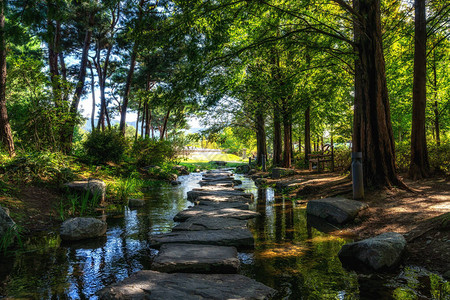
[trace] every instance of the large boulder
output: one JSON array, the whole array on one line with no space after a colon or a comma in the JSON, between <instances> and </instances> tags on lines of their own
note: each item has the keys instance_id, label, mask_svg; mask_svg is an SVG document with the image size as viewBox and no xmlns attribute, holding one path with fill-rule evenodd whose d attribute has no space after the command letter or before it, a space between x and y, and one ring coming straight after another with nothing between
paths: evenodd
<instances>
[{"instance_id":1,"label":"large boulder","mask_svg":"<svg viewBox=\"0 0 450 300\"><path fill-rule=\"evenodd\" d=\"M273 168L272 171L272 178L277 179L282 177L296 175L295 170L286 168Z\"/></svg>"},{"instance_id":2,"label":"large boulder","mask_svg":"<svg viewBox=\"0 0 450 300\"><path fill-rule=\"evenodd\" d=\"M344 266L351 269L362 270L377 270L375 271L390 269L398 265L401 260L406 244L406 240L401 234L393 232L387 232L371 238L352 243L346 244L340 249L338 256Z\"/></svg>"},{"instance_id":3,"label":"large boulder","mask_svg":"<svg viewBox=\"0 0 450 300\"><path fill-rule=\"evenodd\" d=\"M187 300L214 299L238 299L242 300L271 299L277 291L245 276L234 274L196 274L174 273L170 274L147 270L143 270L134 274L120 282L102 289L98 293L100 299L153 299L176 300L180 299Z\"/></svg>"},{"instance_id":4,"label":"large boulder","mask_svg":"<svg viewBox=\"0 0 450 300\"><path fill-rule=\"evenodd\" d=\"M218 273L225 274L238 272L240 264L237 254L237 249L234 247L230 247L206 245L178 244L166 244L161 247L158 254L153 261L151 269L162 272L171 273L177 272L186 273Z\"/></svg>"},{"instance_id":5,"label":"large boulder","mask_svg":"<svg viewBox=\"0 0 450 300\"><path fill-rule=\"evenodd\" d=\"M10 218L8 210L0 206L0 242L6 234L10 234L12 230L15 231L15 222ZM14 235L10 235L10 239L11 237L13 240Z\"/></svg>"},{"instance_id":6,"label":"large boulder","mask_svg":"<svg viewBox=\"0 0 450 300\"><path fill-rule=\"evenodd\" d=\"M106 190L106 185L102 180L96 179L88 179L90 180L79 181L75 181L65 184L65 185L69 190L79 194L83 194L87 192L92 196L97 194L102 202L105 200Z\"/></svg>"},{"instance_id":7,"label":"large boulder","mask_svg":"<svg viewBox=\"0 0 450 300\"><path fill-rule=\"evenodd\" d=\"M337 197L335 198L328 198L313 200L309 201L307 205L307 213L324 219L328 221L333 223L342 224L347 223L353 221L360 211L367 208L368 205L359 201L344 199L346 198Z\"/></svg>"},{"instance_id":8,"label":"large boulder","mask_svg":"<svg viewBox=\"0 0 450 300\"><path fill-rule=\"evenodd\" d=\"M62 240L71 241L81 240L85 239L94 238L102 236L106 233L107 227L106 222L99 220L95 218L85 217L79 217L75 218L69 219L62 223L60 230L60 235Z\"/></svg>"}]
</instances>

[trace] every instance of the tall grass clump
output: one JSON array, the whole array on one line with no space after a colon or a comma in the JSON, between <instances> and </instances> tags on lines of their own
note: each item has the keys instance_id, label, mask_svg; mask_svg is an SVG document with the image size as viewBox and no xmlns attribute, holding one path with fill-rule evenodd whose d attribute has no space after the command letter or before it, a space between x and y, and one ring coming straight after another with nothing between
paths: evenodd
<instances>
[{"instance_id":1,"label":"tall grass clump","mask_svg":"<svg viewBox=\"0 0 450 300\"><path fill-rule=\"evenodd\" d=\"M65 201L61 199L57 208L58 214L61 220L64 221L68 215L68 217L77 217L90 216L95 215L95 211L99 204L101 198L101 194L97 192L93 193L87 191L82 194L68 194L67 198Z\"/></svg>"},{"instance_id":2,"label":"tall grass clump","mask_svg":"<svg viewBox=\"0 0 450 300\"><path fill-rule=\"evenodd\" d=\"M16 242L21 247L22 247L21 234L22 228L16 224L14 224L8 228L0 239L0 252L4 254L6 253L7 249L11 246Z\"/></svg>"}]
</instances>

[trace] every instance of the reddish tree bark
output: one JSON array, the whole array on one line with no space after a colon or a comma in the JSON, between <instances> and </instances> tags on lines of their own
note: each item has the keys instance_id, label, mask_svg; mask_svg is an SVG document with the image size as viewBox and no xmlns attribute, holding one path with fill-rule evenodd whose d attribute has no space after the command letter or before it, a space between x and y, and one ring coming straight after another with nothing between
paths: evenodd
<instances>
[{"instance_id":1,"label":"reddish tree bark","mask_svg":"<svg viewBox=\"0 0 450 300\"><path fill-rule=\"evenodd\" d=\"M262 166L263 157L267 159L267 153L266 138L265 125L264 116L263 112L261 108L258 108L256 114L256 127L257 149L257 155L256 159L257 163L258 166Z\"/></svg>"},{"instance_id":2,"label":"reddish tree bark","mask_svg":"<svg viewBox=\"0 0 450 300\"><path fill-rule=\"evenodd\" d=\"M415 42L414 65L413 94L412 126L411 137L411 160L408 174L410 178L415 180L430 176L429 175L430 168L429 165L427 148L425 123L426 119L425 115L426 105L426 44L427 40L426 23L426 15L425 0L415 0Z\"/></svg>"},{"instance_id":3,"label":"reddish tree bark","mask_svg":"<svg viewBox=\"0 0 450 300\"><path fill-rule=\"evenodd\" d=\"M353 8L357 13L354 17L354 30L355 46L358 56L355 65L355 100L353 138L353 152L363 152L363 162L364 178L366 185L381 186L404 185L398 178L396 173L394 141L390 115L390 110L386 80L385 65L382 42L381 23L380 0L353 0Z\"/></svg>"},{"instance_id":4,"label":"reddish tree bark","mask_svg":"<svg viewBox=\"0 0 450 300\"><path fill-rule=\"evenodd\" d=\"M311 145L310 126L310 106L308 106L306 110L304 115L305 117L305 152L305 162L307 163L309 160L309 154L311 154Z\"/></svg>"},{"instance_id":5,"label":"reddish tree bark","mask_svg":"<svg viewBox=\"0 0 450 300\"><path fill-rule=\"evenodd\" d=\"M1 1L0 4L0 69L0 137L10 156L15 156L15 150L13 138L11 129L8 117L6 105L6 80L7 76L6 55L5 26L5 20L4 11L5 1Z\"/></svg>"},{"instance_id":6,"label":"reddish tree bark","mask_svg":"<svg viewBox=\"0 0 450 300\"><path fill-rule=\"evenodd\" d=\"M280 166L282 162L282 142L281 125L279 108L276 106L274 107L273 118L274 127L273 148L273 165L276 166Z\"/></svg>"}]
</instances>

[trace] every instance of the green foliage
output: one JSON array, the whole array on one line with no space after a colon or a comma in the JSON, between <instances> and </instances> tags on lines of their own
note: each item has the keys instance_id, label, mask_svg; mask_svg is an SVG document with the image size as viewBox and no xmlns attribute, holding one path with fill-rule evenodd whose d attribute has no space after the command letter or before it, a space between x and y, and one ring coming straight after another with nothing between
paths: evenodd
<instances>
[{"instance_id":1,"label":"green foliage","mask_svg":"<svg viewBox=\"0 0 450 300\"><path fill-rule=\"evenodd\" d=\"M131 155L135 160L137 166L142 167L160 164L174 159L176 154L175 150L172 143L168 141L158 141L150 139L138 139L133 145Z\"/></svg>"},{"instance_id":2,"label":"green foliage","mask_svg":"<svg viewBox=\"0 0 450 300\"><path fill-rule=\"evenodd\" d=\"M109 187L108 191L112 196L114 198L125 204L126 204L129 198L133 196L142 196L141 192L140 192L143 185L143 181L138 178L135 174L131 174L128 178L124 178L120 179L110 186Z\"/></svg>"},{"instance_id":3,"label":"green foliage","mask_svg":"<svg viewBox=\"0 0 450 300\"><path fill-rule=\"evenodd\" d=\"M429 161L431 170L437 173L446 173L450 172L450 143L448 142L443 143L439 146L432 142L428 144L428 149ZM407 142L397 143L396 148L396 161L397 167L399 171L404 172L408 171L411 154L411 151L409 141Z\"/></svg>"},{"instance_id":4,"label":"green foliage","mask_svg":"<svg viewBox=\"0 0 450 300\"><path fill-rule=\"evenodd\" d=\"M92 131L87 137L87 138L83 145L86 152L87 157L92 161L96 163L119 162L123 158L124 154L127 149L128 145L125 139L118 130L113 129L104 131L96 130Z\"/></svg>"},{"instance_id":5,"label":"green foliage","mask_svg":"<svg viewBox=\"0 0 450 300\"><path fill-rule=\"evenodd\" d=\"M74 177L72 170L69 166L72 161L72 157L65 156L59 153L37 152L33 152L28 154L19 155L0 166L0 176L4 182L11 181L21 183L36 183L47 182L55 184L60 184L72 180Z\"/></svg>"},{"instance_id":6,"label":"green foliage","mask_svg":"<svg viewBox=\"0 0 450 300\"><path fill-rule=\"evenodd\" d=\"M13 224L15 225L9 227L1 238L0 241L0 252L4 254L6 253L7 249L11 246L12 246L16 241L19 246L22 246L21 235L22 230L21 227L16 224Z\"/></svg>"},{"instance_id":7,"label":"green foliage","mask_svg":"<svg viewBox=\"0 0 450 300\"><path fill-rule=\"evenodd\" d=\"M64 221L67 216L72 217L92 216L96 214L95 210L98 206L101 195L97 193L93 194L88 191L80 195L78 194L69 194L66 200L61 199L57 208L58 213L61 220Z\"/></svg>"},{"instance_id":8,"label":"green foliage","mask_svg":"<svg viewBox=\"0 0 450 300\"><path fill-rule=\"evenodd\" d=\"M334 165L336 170L339 170L343 171L350 170L351 164L351 149L347 148L348 147L344 147L340 148L335 148L334 151Z\"/></svg>"}]
</instances>

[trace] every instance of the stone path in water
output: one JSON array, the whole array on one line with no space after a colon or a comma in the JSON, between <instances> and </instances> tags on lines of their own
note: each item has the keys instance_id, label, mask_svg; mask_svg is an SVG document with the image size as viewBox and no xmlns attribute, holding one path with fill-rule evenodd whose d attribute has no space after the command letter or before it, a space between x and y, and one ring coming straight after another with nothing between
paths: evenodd
<instances>
[{"instance_id":1,"label":"stone path in water","mask_svg":"<svg viewBox=\"0 0 450 300\"><path fill-rule=\"evenodd\" d=\"M276 294L275 290L247 277L238 274L240 267L237 250L254 248L254 242L253 235L247 227L247 220L255 217L259 214L249 210L249 205L253 200L253 194L245 193L243 189L233 188L242 182L235 180L229 171L213 170L204 173L199 184L203 187L188 192L188 199L196 205L178 213L173 219L181 223L173 228L171 233L154 235L150 235L150 246L160 250L152 265L152 271L146 270L135 273L123 281L102 289L99 293L100 299L269 299Z\"/></svg>"}]
</instances>

